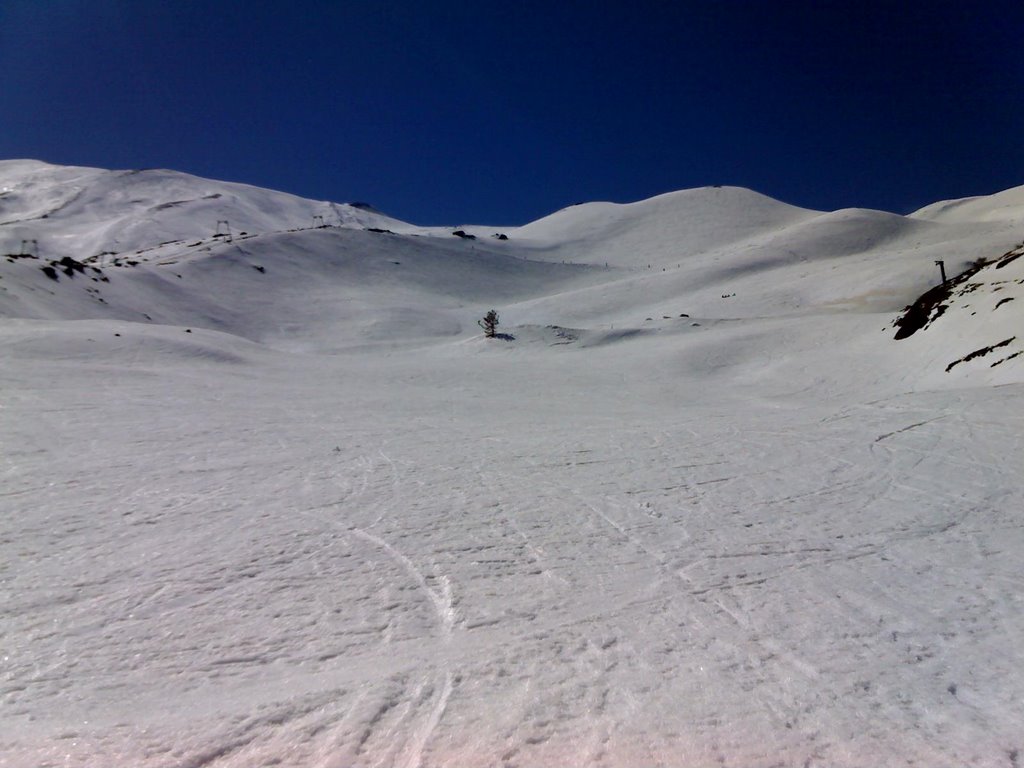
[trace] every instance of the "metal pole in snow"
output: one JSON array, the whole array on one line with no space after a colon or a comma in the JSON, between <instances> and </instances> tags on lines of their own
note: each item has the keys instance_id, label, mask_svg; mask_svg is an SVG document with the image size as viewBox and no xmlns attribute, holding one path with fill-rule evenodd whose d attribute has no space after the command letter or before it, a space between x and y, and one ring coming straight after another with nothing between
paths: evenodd
<instances>
[{"instance_id":1,"label":"metal pole in snow","mask_svg":"<svg viewBox=\"0 0 1024 768\"><path fill-rule=\"evenodd\" d=\"M943 284L947 283L947 279L944 267L944 260L936 260L935 264L939 266L941 275L942 283Z\"/></svg>"}]
</instances>

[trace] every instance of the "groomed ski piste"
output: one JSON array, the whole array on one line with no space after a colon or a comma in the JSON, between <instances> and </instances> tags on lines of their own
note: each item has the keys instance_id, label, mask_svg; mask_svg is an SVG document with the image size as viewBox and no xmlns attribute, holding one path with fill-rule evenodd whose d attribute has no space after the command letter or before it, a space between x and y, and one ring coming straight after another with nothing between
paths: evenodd
<instances>
[{"instance_id":1,"label":"groomed ski piste","mask_svg":"<svg viewBox=\"0 0 1024 768\"><path fill-rule=\"evenodd\" d=\"M1017 768L1024 763L1024 354L1024 188L929 206L907 217L869 210L805 211L738 187L691 189L629 204L574 205L526 226L411 226L363 204L329 203L167 171L109 171L4 160L0 177L0 767L217 768L645 767L887 766ZM495 308L499 338L485 339L477 321Z\"/></svg>"}]
</instances>

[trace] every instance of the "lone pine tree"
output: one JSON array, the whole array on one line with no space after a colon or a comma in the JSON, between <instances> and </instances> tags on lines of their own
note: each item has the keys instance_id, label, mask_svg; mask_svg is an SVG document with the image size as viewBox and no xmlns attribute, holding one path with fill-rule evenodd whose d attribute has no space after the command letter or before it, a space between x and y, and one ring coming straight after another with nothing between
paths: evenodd
<instances>
[{"instance_id":1,"label":"lone pine tree","mask_svg":"<svg viewBox=\"0 0 1024 768\"><path fill-rule=\"evenodd\" d=\"M498 314L495 310L491 309L483 318L484 319L478 320L478 324L484 329L486 338L494 338L496 334L496 329L499 321Z\"/></svg>"}]
</instances>

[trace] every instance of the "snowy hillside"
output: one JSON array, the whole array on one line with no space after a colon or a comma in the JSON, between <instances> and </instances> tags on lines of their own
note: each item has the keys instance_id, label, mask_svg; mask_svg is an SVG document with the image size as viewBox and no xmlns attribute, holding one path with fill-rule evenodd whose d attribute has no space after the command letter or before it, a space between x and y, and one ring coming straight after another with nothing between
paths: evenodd
<instances>
[{"instance_id":1,"label":"snowy hillside","mask_svg":"<svg viewBox=\"0 0 1024 768\"><path fill-rule=\"evenodd\" d=\"M53 166L35 161L0 161L0 248L9 253L21 253L23 240L36 240L47 257L109 262L107 256L160 255L162 248L195 240L209 240L219 233L244 237L247 233L287 230L321 225L367 227L384 227L396 224L392 219L358 207L306 200L290 195L238 184L211 181L167 170L118 171Z\"/></svg>"},{"instance_id":2,"label":"snowy hillside","mask_svg":"<svg viewBox=\"0 0 1024 768\"><path fill-rule=\"evenodd\" d=\"M869 210L806 211L736 187L685 190L634 203L575 205L525 226L417 227L361 205L336 204L166 171L110 171L0 161L0 707L0 766L246 767L499 766L1018 766L1024 759L1024 615L1022 611L1024 375L1024 189L929 206L907 217ZM477 319L496 308L501 339L484 339Z\"/></svg>"}]
</instances>

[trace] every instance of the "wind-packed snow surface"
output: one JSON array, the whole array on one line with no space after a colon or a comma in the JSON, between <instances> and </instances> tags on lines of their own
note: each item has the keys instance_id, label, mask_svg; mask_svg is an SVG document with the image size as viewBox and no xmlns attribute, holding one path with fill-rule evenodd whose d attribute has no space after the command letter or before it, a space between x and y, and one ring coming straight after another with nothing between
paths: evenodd
<instances>
[{"instance_id":1,"label":"wind-packed snow surface","mask_svg":"<svg viewBox=\"0 0 1024 768\"><path fill-rule=\"evenodd\" d=\"M10 160L0 171L0 649L0 766L248 767L609 766L984 766L1016 768L1024 762L1024 460L1023 252L1024 192L936 204L907 217L862 210L814 213L737 188L687 190L628 205L578 205L524 227L411 227L363 206L336 205L164 171L112 172ZM500 311L499 339L484 339L476 322L490 308ZM951 280L939 288L939 259Z\"/></svg>"}]
</instances>

